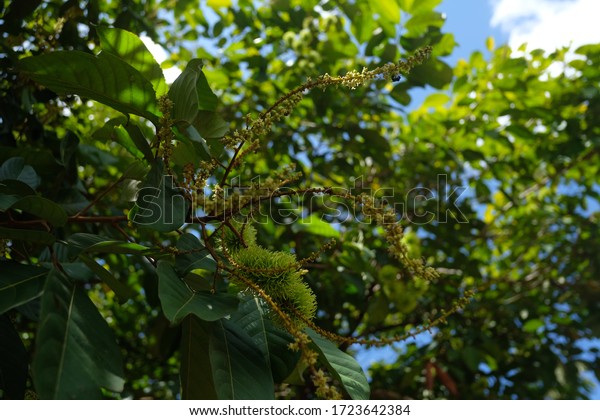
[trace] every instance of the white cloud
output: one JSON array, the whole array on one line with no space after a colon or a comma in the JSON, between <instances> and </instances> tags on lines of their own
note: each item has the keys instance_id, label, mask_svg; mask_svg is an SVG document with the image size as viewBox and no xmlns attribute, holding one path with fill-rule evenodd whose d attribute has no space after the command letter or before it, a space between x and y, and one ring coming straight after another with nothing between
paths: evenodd
<instances>
[{"instance_id":1,"label":"white cloud","mask_svg":"<svg viewBox=\"0 0 600 420\"><path fill-rule=\"evenodd\" d=\"M158 44L155 43L152 39L147 36L140 36L140 38L145 45L158 63L161 64L168 58L168 55L164 48ZM163 73L168 84L172 83L182 72L178 67L173 66L167 69L163 69Z\"/></svg>"},{"instance_id":2,"label":"white cloud","mask_svg":"<svg viewBox=\"0 0 600 420\"><path fill-rule=\"evenodd\" d=\"M509 34L509 45L514 49L526 42L528 50L541 48L547 51L552 51L558 48L571 45L576 47L581 45L600 42L600 32L598 28L598 20L600 16L600 1L596 0L492 0L493 15L491 21L491 25L499 28Z\"/></svg>"}]
</instances>

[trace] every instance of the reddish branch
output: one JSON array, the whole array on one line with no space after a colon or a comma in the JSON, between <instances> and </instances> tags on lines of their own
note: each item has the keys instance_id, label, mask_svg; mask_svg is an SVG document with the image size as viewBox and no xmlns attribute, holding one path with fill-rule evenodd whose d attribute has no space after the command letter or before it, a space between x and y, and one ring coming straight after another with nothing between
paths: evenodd
<instances>
[{"instance_id":1,"label":"reddish branch","mask_svg":"<svg viewBox=\"0 0 600 420\"><path fill-rule=\"evenodd\" d=\"M204 224L208 223L228 220L246 207L259 204L264 201L270 200L277 197L304 194L327 194L333 196L342 196L344 195L332 193L332 188L309 188L305 189L274 191L270 194L248 201L238 208L233 208L219 214L198 217L192 216L187 219L186 223L196 224L197 223ZM118 223L127 222L128 218L124 215L114 216L92 216L74 215L67 218L67 223L97 223L118 225ZM48 223L45 219L23 220L11 219L4 221L0 221L0 226L13 227L19 227L31 225L42 225L48 229Z\"/></svg>"}]
</instances>

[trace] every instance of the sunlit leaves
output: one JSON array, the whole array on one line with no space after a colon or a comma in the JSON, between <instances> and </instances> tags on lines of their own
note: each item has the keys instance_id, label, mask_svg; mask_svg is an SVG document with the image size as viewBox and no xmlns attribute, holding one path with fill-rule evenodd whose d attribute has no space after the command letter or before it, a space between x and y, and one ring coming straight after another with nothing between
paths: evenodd
<instances>
[{"instance_id":1,"label":"sunlit leaves","mask_svg":"<svg viewBox=\"0 0 600 420\"><path fill-rule=\"evenodd\" d=\"M161 68L145 45L136 34L117 28L110 28L103 26L98 26L96 29L100 38L102 49L117 56L140 72L143 77L152 83L157 97L161 96L167 92L167 86Z\"/></svg>"},{"instance_id":2,"label":"sunlit leaves","mask_svg":"<svg viewBox=\"0 0 600 420\"><path fill-rule=\"evenodd\" d=\"M112 54L104 52L97 56L77 51L57 51L46 54L25 58L20 61L20 67L24 74L59 94L66 95L77 95L95 100L124 113L140 115L156 123L158 122L158 112L155 92L150 82L146 79L133 67Z\"/></svg>"},{"instance_id":3,"label":"sunlit leaves","mask_svg":"<svg viewBox=\"0 0 600 420\"><path fill-rule=\"evenodd\" d=\"M227 128L223 120L214 112L218 102L217 97L212 91L202 70L202 60L194 59L188 63L186 68L182 73L173 83L169 91L169 98L174 102L173 115L176 125L185 138L191 141L198 156L206 160L210 156L211 151L206 141L207 138L214 138L221 137Z\"/></svg>"}]
</instances>

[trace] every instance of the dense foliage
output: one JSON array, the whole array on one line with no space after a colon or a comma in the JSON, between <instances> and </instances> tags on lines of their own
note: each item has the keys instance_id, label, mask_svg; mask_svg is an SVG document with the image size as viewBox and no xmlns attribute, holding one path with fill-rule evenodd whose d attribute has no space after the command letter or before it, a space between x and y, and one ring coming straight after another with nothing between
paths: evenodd
<instances>
[{"instance_id":1,"label":"dense foliage","mask_svg":"<svg viewBox=\"0 0 600 420\"><path fill-rule=\"evenodd\" d=\"M443 33L443 16L434 10L440 1L355 2L211 1L201 8L193 1L14 1L1 4L0 236L6 245L0 260L0 389L4 398L82 398L310 398L317 397L386 398L586 398L590 375L600 376L597 341L600 309L598 202L600 79L600 44L580 47L575 58L566 51L514 51L488 43L486 53L477 52L451 69L443 60L456 46L452 34ZM350 354L358 349L351 344L381 345L400 341L397 363L371 365L369 382ZM139 37L143 33L170 49L166 64L186 69L171 86ZM411 103L411 89L427 86L436 90L419 106ZM428 340L405 339L421 329L429 329Z\"/></svg>"}]
</instances>

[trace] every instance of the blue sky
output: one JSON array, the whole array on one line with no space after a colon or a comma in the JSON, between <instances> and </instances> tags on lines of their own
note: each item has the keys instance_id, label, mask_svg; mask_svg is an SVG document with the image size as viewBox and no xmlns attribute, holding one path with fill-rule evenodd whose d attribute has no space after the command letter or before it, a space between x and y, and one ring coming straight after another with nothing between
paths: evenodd
<instances>
[{"instance_id":1,"label":"blue sky","mask_svg":"<svg viewBox=\"0 0 600 420\"><path fill-rule=\"evenodd\" d=\"M596 0L444 0L437 9L445 13L447 18L445 31L454 34L459 45L450 59L465 58L474 50L483 50L485 39L490 35L494 37L497 45L507 43L514 49L526 42L529 50L539 48L550 50L569 45L576 47L583 44L600 42L600 33L597 29L597 21L600 14L600 1Z\"/></svg>"}]
</instances>

